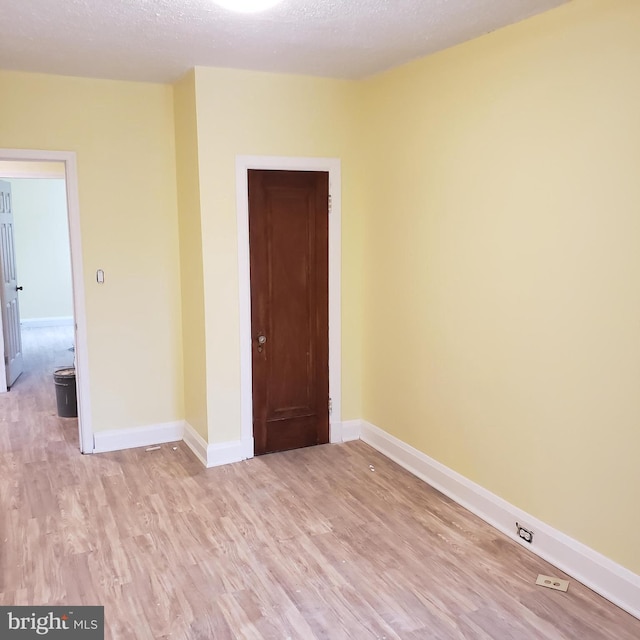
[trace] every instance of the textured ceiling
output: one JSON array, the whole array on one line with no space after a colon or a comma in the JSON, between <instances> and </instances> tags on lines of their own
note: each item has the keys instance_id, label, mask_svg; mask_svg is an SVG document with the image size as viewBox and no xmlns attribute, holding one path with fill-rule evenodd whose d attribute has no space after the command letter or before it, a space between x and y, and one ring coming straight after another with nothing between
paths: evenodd
<instances>
[{"instance_id":1,"label":"textured ceiling","mask_svg":"<svg viewBox=\"0 0 640 640\"><path fill-rule=\"evenodd\" d=\"M288 0L263 14L234 14L219 7L211 0L0 0L0 68L93 77L154 81L172 81L194 66L218 66L347 78L361 78L473 38L562 4L568 0Z\"/></svg>"}]
</instances>

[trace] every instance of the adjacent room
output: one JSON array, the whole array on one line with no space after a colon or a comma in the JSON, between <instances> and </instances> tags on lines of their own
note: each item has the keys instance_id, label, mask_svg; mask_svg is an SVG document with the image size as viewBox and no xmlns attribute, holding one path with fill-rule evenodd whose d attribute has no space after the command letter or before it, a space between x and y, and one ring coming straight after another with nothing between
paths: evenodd
<instances>
[{"instance_id":1,"label":"adjacent room","mask_svg":"<svg viewBox=\"0 0 640 640\"><path fill-rule=\"evenodd\" d=\"M63 163L0 162L0 177L11 196L14 221L13 230L13 270L19 275L15 285L20 302L16 330L20 362L11 367L11 374L5 377L6 386L13 387L24 382L32 375L38 376L59 368L73 366L74 357L73 302L65 175Z\"/></svg>"},{"instance_id":2,"label":"adjacent room","mask_svg":"<svg viewBox=\"0 0 640 640\"><path fill-rule=\"evenodd\" d=\"M105 639L363 638L573 638L634 640L640 637L640 402L640 179L640 4L635 0L401 0L397 2L284 0L252 13L240 0L119 3L30 0L2 8L3 24L12 24L0 40L0 142L2 318L6 381L0 400L0 607L103 607ZM61 415L53 374L60 365L76 371L77 417ZM17 352L25 367L16 375Z\"/></svg>"}]
</instances>

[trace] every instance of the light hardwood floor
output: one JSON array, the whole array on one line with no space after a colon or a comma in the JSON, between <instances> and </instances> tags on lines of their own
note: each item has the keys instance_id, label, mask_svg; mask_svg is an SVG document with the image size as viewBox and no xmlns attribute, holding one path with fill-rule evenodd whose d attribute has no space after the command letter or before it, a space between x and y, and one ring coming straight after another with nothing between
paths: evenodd
<instances>
[{"instance_id":1,"label":"light hardwood floor","mask_svg":"<svg viewBox=\"0 0 640 640\"><path fill-rule=\"evenodd\" d=\"M567 594L534 586L538 572L566 577L364 444L329 445L274 455L206 471L182 442L156 451L139 450L84 456L78 452L77 420L57 418L51 373L55 365L70 363L68 339L50 331L25 339L28 370L11 392L0 397L0 604L104 605L108 639L146 640L305 639L530 639L639 640L640 622L573 580ZM48 352L30 356L30 341L52 342Z\"/></svg>"}]
</instances>

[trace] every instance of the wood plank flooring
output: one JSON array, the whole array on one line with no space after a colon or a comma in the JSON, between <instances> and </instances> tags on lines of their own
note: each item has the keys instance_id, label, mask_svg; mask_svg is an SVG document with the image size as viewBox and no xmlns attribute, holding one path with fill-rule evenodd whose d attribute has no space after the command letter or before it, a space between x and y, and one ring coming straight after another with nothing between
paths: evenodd
<instances>
[{"instance_id":1,"label":"wood plank flooring","mask_svg":"<svg viewBox=\"0 0 640 640\"><path fill-rule=\"evenodd\" d=\"M76 420L57 418L51 373L54 364L68 364L67 340L52 332L32 341L53 342L48 354L27 354L28 370L10 393L0 397L0 604L104 605L108 640L326 639L331 640L526 639L639 640L640 622L573 580L566 594L534 585L538 573L566 577L361 442L323 446L267 456L206 471L182 442L151 452L139 450L84 456L79 453Z\"/></svg>"}]
</instances>

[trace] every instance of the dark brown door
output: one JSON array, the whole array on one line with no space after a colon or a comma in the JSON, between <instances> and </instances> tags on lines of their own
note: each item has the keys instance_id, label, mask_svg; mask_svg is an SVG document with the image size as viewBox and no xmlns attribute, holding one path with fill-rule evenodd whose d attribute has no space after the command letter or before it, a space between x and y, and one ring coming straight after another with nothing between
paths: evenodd
<instances>
[{"instance_id":1,"label":"dark brown door","mask_svg":"<svg viewBox=\"0 0 640 640\"><path fill-rule=\"evenodd\" d=\"M248 170L250 254L253 391L253 426L256 455L325 443L329 442L328 384L328 172Z\"/></svg>"}]
</instances>

